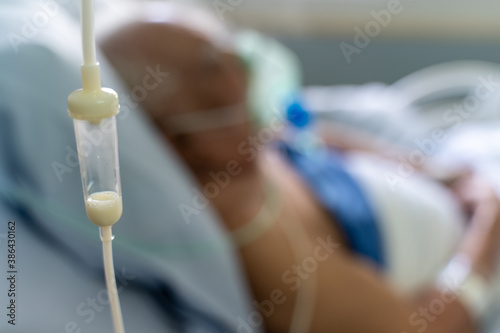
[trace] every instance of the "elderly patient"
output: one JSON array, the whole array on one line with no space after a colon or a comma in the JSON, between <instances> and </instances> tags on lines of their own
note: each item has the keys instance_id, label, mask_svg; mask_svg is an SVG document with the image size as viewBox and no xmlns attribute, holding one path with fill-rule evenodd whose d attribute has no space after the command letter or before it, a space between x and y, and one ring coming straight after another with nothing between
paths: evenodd
<instances>
[{"instance_id":1,"label":"elderly patient","mask_svg":"<svg viewBox=\"0 0 500 333\"><path fill-rule=\"evenodd\" d=\"M405 251L386 245L397 243L397 237L377 207L377 198L369 195L346 161L348 154L340 154L332 149L298 147L295 131L279 123L270 124L275 135L273 142L264 146L253 137L263 129L253 121L248 106L249 69L231 46L229 33L214 20L202 15L190 20L183 11L172 7L156 7L154 16L140 16L108 35L102 42L103 51L131 88L147 85L147 96L143 96L142 105L165 139L170 142L189 167L220 217L239 250L255 300L254 306L262 315L246 318L240 325L240 332L251 332L251 327L262 324L269 332L441 332L477 332L482 313L479 309L484 298L479 289L493 279L496 255L500 246L500 204L492 191L474 179L462 180L452 191L437 183L431 185L430 199L426 198L426 187L411 200L412 209L405 211L394 225L412 230L412 225L438 224L444 236L437 242L449 243L446 238L456 236L462 222L460 214L444 214L433 220L432 206L418 201L446 199L467 204L470 222L455 244L430 255L428 261L437 260L437 270L444 270L439 283L435 269L430 276L436 283L423 282L409 294L401 291L384 273L394 257L393 251ZM425 234L411 236L423 252L428 245ZM162 73L158 82L146 77L147 69ZM197 209L184 207L186 215L201 213ZM412 216L420 211L431 212L420 219ZM471 279L479 282L469 288Z\"/></svg>"}]
</instances>

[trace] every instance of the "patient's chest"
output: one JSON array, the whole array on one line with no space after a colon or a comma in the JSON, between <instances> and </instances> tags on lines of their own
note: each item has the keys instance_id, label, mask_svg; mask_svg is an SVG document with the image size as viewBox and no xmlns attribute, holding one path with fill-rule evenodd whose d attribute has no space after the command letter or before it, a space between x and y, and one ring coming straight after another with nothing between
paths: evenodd
<instances>
[{"instance_id":1,"label":"patient's chest","mask_svg":"<svg viewBox=\"0 0 500 333\"><path fill-rule=\"evenodd\" d=\"M304 228L307 232L310 239L315 239L319 237L331 236L332 240L341 245L347 251L347 242L338 225L334 218L329 214L325 210L316 199L314 195L308 187L292 167L283 160L281 156L274 152L266 152L265 171L278 187L285 203L285 209L288 209L288 214L294 215L296 219ZM290 218L284 213L281 218L285 220ZM283 223L288 223L284 220Z\"/></svg>"}]
</instances>

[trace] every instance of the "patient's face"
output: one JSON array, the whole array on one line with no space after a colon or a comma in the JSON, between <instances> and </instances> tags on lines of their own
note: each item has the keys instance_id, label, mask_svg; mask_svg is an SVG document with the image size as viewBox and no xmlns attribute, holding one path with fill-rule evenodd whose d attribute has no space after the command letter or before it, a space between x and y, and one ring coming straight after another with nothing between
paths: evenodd
<instances>
[{"instance_id":1,"label":"patient's face","mask_svg":"<svg viewBox=\"0 0 500 333\"><path fill-rule=\"evenodd\" d=\"M159 28L146 38L156 38L155 47L147 48L150 68L159 66L159 70L169 74L157 88L151 91L144 103L146 110L168 140L183 158L197 173L215 171L224 168L229 161L235 160L242 165L246 163L243 155L238 152L238 146L246 140L251 133L251 127L246 106L247 93L247 82L246 73L240 60L232 51L213 45L208 39L196 33L183 28Z\"/></svg>"}]
</instances>

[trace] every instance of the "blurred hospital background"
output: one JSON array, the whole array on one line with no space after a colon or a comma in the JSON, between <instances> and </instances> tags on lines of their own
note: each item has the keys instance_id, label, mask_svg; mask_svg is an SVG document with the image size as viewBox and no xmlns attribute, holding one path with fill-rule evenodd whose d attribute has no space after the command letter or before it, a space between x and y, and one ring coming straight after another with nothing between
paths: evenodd
<instances>
[{"instance_id":1,"label":"blurred hospital background","mask_svg":"<svg viewBox=\"0 0 500 333\"><path fill-rule=\"evenodd\" d=\"M304 67L304 84L309 85L327 85L343 83L357 84L372 81L391 83L417 70L431 65L453 60L480 60L497 62L500 58L500 22L497 17L500 10L500 2L491 0L404 0L398 1L378 0L199 0L216 12L220 7L227 21L253 28L276 37L299 55ZM351 64L347 62L340 45L344 42L355 46L356 28L363 30L371 29L373 36L368 45L358 53L353 54ZM374 14L389 10L390 5L395 7L397 14L392 14L388 24L382 18L377 21ZM373 22L381 22L379 32Z\"/></svg>"}]
</instances>

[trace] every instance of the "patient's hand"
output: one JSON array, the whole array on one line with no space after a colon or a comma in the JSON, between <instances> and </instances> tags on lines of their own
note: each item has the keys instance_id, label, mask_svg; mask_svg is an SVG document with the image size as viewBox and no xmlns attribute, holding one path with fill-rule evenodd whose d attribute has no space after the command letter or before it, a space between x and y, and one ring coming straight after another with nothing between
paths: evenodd
<instances>
[{"instance_id":1,"label":"patient's hand","mask_svg":"<svg viewBox=\"0 0 500 333\"><path fill-rule=\"evenodd\" d=\"M478 207L485 201L495 196L495 194L492 188L487 181L481 178L469 171L464 170L464 173L458 174L453 178L447 179L441 182L450 189L467 214L470 219Z\"/></svg>"},{"instance_id":2,"label":"patient's hand","mask_svg":"<svg viewBox=\"0 0 500 333\"><path fill-rule=\"evenodd\" d=\"M474 261L476 269L482 273L485 277L489 277L496 268L497 257L500 251L500 201L494 190L488 182L475 176L471 176L463 179L455 185L455 191L469 211L471 215L470 222L464 238L462 251Z\"/></svg>"}]
</instances>

